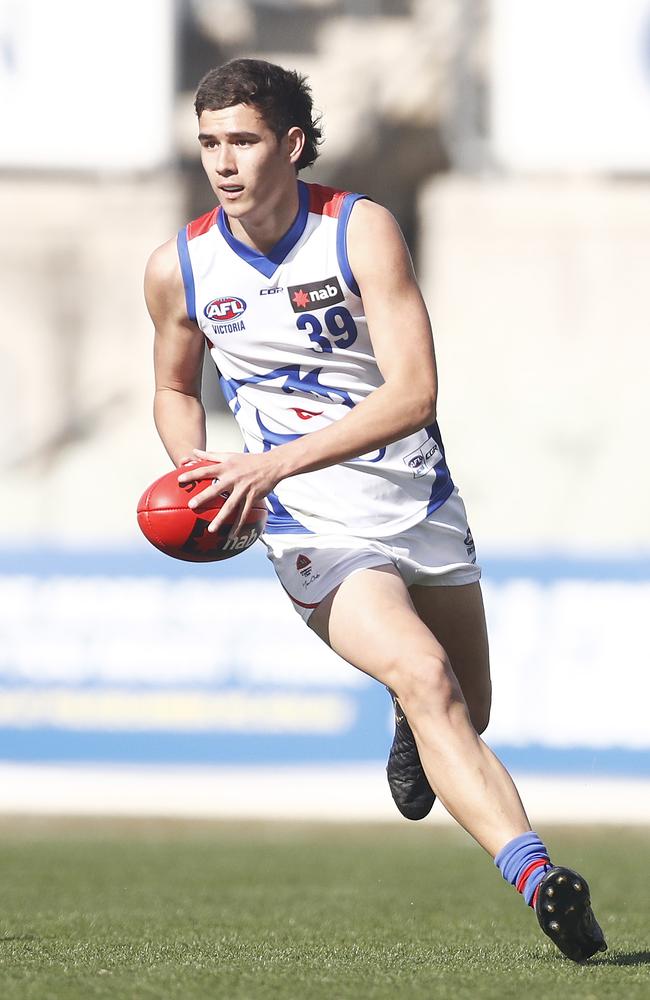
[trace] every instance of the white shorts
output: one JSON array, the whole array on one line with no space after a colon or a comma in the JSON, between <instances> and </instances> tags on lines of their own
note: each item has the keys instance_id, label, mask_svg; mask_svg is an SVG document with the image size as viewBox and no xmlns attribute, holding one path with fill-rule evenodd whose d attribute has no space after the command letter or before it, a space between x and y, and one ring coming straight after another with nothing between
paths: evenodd
<instances>
[{"instance_id":1,"label":"white shorts","mask_svg":"<svg viewBox=\"0 0 650 1000\"><path fill-rule=\"evenodd\" d=\"M481 571L476 562L475 549L463 502L456 488L446 502L427 519L396 535L380 539L371 539L348 535L288 534L265 534L262 538L267 548L267 554L283 587L291 599L297 611L306 622L313 611L328 594L354 573L367 568L390 564L396 567L406 585L444 586L469 584L480 579Z\"/></svg>"}]
</instances>

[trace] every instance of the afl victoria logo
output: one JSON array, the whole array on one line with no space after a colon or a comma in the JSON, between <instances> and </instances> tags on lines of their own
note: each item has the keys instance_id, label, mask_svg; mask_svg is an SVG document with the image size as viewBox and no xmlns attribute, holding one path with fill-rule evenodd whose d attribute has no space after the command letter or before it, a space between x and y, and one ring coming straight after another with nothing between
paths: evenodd
<instances>
[{"instance_id":1,"label":"afl victoria logo","mask_svg":"<svg viewBox=\"0 0 650 1000\"><path fill-rule=\"evenodd\" d=\"M240 298L231 296L215 298L205 306L204 313L207 319L213 322L226 322L231 321L242 315L246 309L246 304L244 300Z\"/></svg>"}]
</instances>

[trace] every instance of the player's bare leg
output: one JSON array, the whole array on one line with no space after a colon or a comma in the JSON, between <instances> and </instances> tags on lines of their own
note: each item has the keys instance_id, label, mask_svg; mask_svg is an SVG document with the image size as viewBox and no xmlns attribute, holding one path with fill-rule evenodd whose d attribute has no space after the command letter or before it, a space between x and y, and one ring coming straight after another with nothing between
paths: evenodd
<instances>
[{"instance_id":1,"label":"player's bare leg","mask_svg":"<svg viewBox=\"0 0 650 1000\"><path fill-rule=\"evenodd\" d=\"M454 818L494 857L504 844L531 828L513 782L505 768L480 738L471 722L465 700L444 648L418 615L402 579L392 566L384 566L353 574L314 611L309 625L341 656L394 691L403 707L415 734L423 766L431 786Z\"/></svg>"},{"instance_id":2,"label":"player's bare leg","mask_svg":"<svg viewBox=\"0 0 650 1000\"><path fill-rule=\"evenodd\" d=\"M489 721L491 698L488 639L482 597L479 583L457 586L413 586L408 590L418 616L437 638L449 657L453 671L459 681L474 728L480 734L485 730ZM395 715L395 731L386 769L391 794L399 811L408 819L417 820L424 818L432 808L435 798L423 768L415 738L406 715L395 695L392 691Z\"/></svg>"},{"instance_id":3,"label":"player's bare leg","mask_svg":"<svg viewBox=\"0 0 650 1000\"><path fill-rule=\"evenodd\" d=\"M446 612L478 627L479 635L464 642L452 631L448 636L470 695L485 716L489 677L486 657L478 670L471 662L471 650L487 649L479 588L459 588L459 599L449 592L437 601L416 593L421 618L398 572L388 565L358 572L349 577L318 606L310 620L311 627L340 655L396 692L412 725L424 770L431 785L454 818L491 854L505 879L516 887L535 910L541 928L565 955L578 963L607 948L604 936L593 915L587 882L573 870L551 866L546 848L531 828L514 784L505 768L480 738L472 724L462 690L445 649L423 619L432 624ZM449 607L457 601L455 612Z\"/></svg>"},{"instance_id":4,"label":"player's bare leg","mask_svg":"<svg viewBox=\"0 0 650 1000\"><path fill-rule=\"evenodd\" d=\"M409 593L417 614L433 634L446 652L465 699L472 724L479 735L484 732L489 722L491 702L491 686L488 639L484 608L480 584L476 583L458 586L411 586Z\"/></svg>"}]
</instances>

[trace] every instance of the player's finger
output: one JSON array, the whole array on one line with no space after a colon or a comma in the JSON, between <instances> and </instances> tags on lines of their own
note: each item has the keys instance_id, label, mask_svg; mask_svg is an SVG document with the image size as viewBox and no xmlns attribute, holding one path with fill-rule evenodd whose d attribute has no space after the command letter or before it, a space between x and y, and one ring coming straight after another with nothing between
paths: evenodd
<instances>
[{"instance_id":1,"label":"player's finger","mask_svg":"<svg viewBox=\"0 0 650 1000\"><path fill-rule=\"evenodd\" d=\"M198 481L202 479L216 478L221 466L218 462L213 465L206 465L193 469L180 472L178 478L178 482L182 484L185 483Z\"/></svg>"},{"instance_id":2,"label":"player's finger","mask_svg":"<svg viewBox=\"0 0 650 1000\"><path fill-rule=\"evenodd\" d=\"M206 487L188 500L188 507L193 510L200 510L210 505L214 502L215 498L225 493L230 493L229 487L221 479L216 479L211 485Z\"/></svg>"},{"instance_id":3,"label":"player's finger","mask_svg":"<svg viewBox=\"0 0 650 1000\"><path fill-rule=\"evenodd\" d=\"M244 527L252 508L254 497L249 493L240 509L238 517L229 534L229 538L237 536Z\"/></svg>"},{"instance_id":4,"label":"player's finger","mask_svg":"<svg viewBox=\"0 0 650 1000\"><path fill-rule=\"evenodd\" d=\"M222 525L226 524L229 520L234 521L237 517L239 506L242 498L234 497L232 493L221 508L218 515L212 520L208 526L208 532L213 533L219 531Z\"/></svg>"},{"instance_id":5,"label":"player's finger","mask_svg":"<svg viewBox=\"0 0 650 1000\"><path fill-rule=\"evenodd\" d=\"M193 449L193 453L196 459L206 459L210 461L222 462L236 453L231 452L223 453L218 453L205 451L198 449Z\"/></svg>"}]
</instances>

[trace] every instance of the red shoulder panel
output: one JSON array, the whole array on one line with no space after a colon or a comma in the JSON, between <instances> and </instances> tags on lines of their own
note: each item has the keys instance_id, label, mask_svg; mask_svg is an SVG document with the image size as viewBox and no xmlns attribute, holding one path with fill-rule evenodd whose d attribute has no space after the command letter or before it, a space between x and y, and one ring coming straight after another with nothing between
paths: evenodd
<instances>
[{"instance_id":1,"label":"red shoulder panel","mask_svg":"<svg viewBox=\"0 0 650 1000\"><path fill-rule=\"evenodd\" d=\"M344 199L349 192L340 190L317 184L309 184L310 201L309 202L309 213L324 215L336 218L339 216Z\"/></svg>"},{"instance_id":2,"label":"red shoulder panel","mask_svg":"<svg viewBox=\"0 0 650 1000\"><path fill-rule=\"evenodd\" d=\"M219 210L219 205L216 208L187 224L187 239L192 239L207 232L216 222L217 214Z\"/></svg>"}]
</instances>

